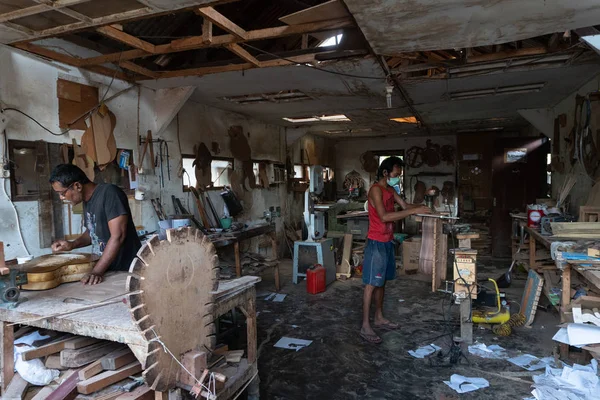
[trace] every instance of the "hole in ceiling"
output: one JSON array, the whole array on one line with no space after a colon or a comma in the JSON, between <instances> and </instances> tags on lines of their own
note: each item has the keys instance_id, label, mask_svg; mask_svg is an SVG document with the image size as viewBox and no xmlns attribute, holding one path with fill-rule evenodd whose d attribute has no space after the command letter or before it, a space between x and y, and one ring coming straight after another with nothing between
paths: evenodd
<instances>
[{"instance_id":1,"label":"hole in ceiling","mask_svg":"<svg viewBox=\"0 0 600 400\"><path fill-rule=\"evenodd\" d=\"M277 103L283 103L301 101L310 100L314 99L300 90L287 90L278 92L235 96L225 97L221 99L241 104Z\"/></svg>"},{"instance_id":2,"label":"hole in ceiling","mask_svg":"<svg viewBox=\"0 0 600 400\"><path fill-rule=\"evenodd\" d=\"M346 115L340 114L334 115L326 115L306 117L284 117L283 120L294 123L320 122L347 122L351 121Z\"/></svg>"},{"instance_id":3,"label":"hole in ceiling","mask_svg":"<svg viewBox=\"0 0 600 400\"><path fill-rule=\"evenodd\" d=\"M336 46L340 44L343 37L343 34L338 34L328 38L319 44L318 47L323 47Z\"/></svg>"},{"instance_id":4,"label":"hole in ceiling","mask_svg":"<svg viewBox=\"0 0 600 400\"><path fill-rule=\"evenodd\" d=\"M408 117L391 118L390 120L393 121L400 123L417 124L418 121L417 121L416 117L412 116Z\"/></svg>"},{"instance_id":5,"label":"hole in ceiling","mask_svg":"<svg viewBox=\"0 0 600 400\"><path fill-rule=\"evenodd\" d=\"M451 100L458 100L469 99L499 95L520 94L527 93L538 92L546 85L545 81L540 83L536 83L511 86L500 86L492 88L458 92L451 92L449 96Z\"/></svg>"}]
</instances>

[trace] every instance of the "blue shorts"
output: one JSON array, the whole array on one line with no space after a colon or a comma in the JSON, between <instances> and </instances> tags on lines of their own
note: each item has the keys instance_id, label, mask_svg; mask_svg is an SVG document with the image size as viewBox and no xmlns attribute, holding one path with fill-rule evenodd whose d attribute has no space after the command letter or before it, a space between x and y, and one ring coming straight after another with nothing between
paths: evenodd
<instances>
[{"instance_id":1,"label":"blue shorts","mask_svg":"<svg viewBox=\"0 0 600 400\"><path fill-rule=\"evenodd\" d=\"M393 242L379 242L374 240L368 239L364 255L363 270L363 283L377 287L383 287L386 281L395 279L396 275L396 270L395 251Z\"/></svg>"}]
</instances>

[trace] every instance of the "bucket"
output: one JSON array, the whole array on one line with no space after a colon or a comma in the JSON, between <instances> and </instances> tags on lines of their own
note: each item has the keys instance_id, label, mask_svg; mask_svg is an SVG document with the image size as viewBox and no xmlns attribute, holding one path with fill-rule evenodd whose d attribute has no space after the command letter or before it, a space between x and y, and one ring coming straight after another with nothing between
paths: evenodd
<instances>
[{"instance_id":1,"label":"bucket","mask_svg":"<svg viewBox=\"0 0 600 400\"><path fill-rule=\"evenodd\" d=\"M222 228L224 229L228 229L231 228L232 222L232 218L230 217L220 218Z\"/></svg>"},{"instance_id":2,"label":"bucket","mask_svg":"<svg viewBox=\"0 0 600 400\"><path fill-rule=\"evenodd\" d=\"M186 219L175 219L171 220L172 222L172 228L174 229L184 227L190 227L191 225L191 220L188 218L184 218Z\"/></svg>"},{"instance_id":3,"label":"bucket","mask_svg":"<svg viewBox=\"0 0 600 400\"><path fill-rule=\"evenodd\" d=\"M159 226L159 239L162 240L166 240L166 230L172 228L172 221L170 220L163 220L165 221L160 221L158 222Z\"/></svg>"}]
</instances>

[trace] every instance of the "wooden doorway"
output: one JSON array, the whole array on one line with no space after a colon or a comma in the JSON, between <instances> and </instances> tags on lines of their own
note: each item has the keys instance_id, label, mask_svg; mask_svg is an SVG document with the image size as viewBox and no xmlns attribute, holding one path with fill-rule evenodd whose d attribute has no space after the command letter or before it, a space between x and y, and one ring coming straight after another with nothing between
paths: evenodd
<instances>
[{"instance_id":1,"label":"wooden doorway","mask_svg":"<svg viewBox=\"0 0 600 400\"><path fill-rule=\"evenodd\" d=\"M547 138L497 138L494 142L494 154L492 164L492 188L493 202L491 227L492 243L492 256L500 258L509 258L511 254L510 244L511 234L511 219L509 214L514 211L524 211L528 204L532 204L547 193L547 155L550 151L550 143Z\"/></svg>"}]
</instances>

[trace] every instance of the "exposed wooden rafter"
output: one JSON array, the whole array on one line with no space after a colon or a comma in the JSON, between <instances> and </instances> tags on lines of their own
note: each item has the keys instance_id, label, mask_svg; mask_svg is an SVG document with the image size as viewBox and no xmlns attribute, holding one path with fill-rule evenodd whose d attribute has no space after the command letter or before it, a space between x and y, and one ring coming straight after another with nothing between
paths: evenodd
<instances>
[{"instance_id":1,"label":"exposed wooden rafter","mask_svg":"<svg viewBox=\"0 0 600 400\"><path fill-rule=\"evenodd\" d=\"M238 44L230 44L226 46L230 51L237 55L241 58L255 66L260 67L261 65L260 61L258 60L247 51Z\"/></svg>"},{"instance_id":2,"label":"exposed wooden rafter","mask_svg":"<svg viewBox=\"0 0 600 400\"><path fill-rule=\"evenodd\" d=\"M243 29L218 12L212 7L205 7L199 8L196 12L203 17L224 30L232 34L240 39L247 40L247 32Z\"/></svg>"},{"instance_id":3,"label":"exposed wooden rafter","mask_svg":"<svg viewBox=\"0 0 600 400\"><path fill-rule=\"evenodd\" d=\"M289 26L285 26L255 30L247 32L248 41L253 41L267 39L271 39L299 34L319 32L320 31L337 29L354 26L353 21L349 18L341 19ZM182 39L176 39L167 44L155 46L155 50L154 54L165 54L212 47L221 47L231 44L245 42L231 34L223 35L213 36L211 42L206 42L204 36L194 36ZM136 49L127 51L114 53L82 60L82 65L90 65L124 61L149 56L151 54L143 50Z\"/></svg>"},{"instance_id":4,"label":"exposed wooden rafter","mask_svg":"<svg viewBox=\"0 0 600 400\"><path fill-rule=\"evenodd\" d=\"M134 36L128 34L122 31L111 26L103 26L105 27L96 28L98 32L110 38L128 45L135 48L140 49L152 54L155 52L155 46L148 42L140 39Z\"/></svg>"}]
</instances>

